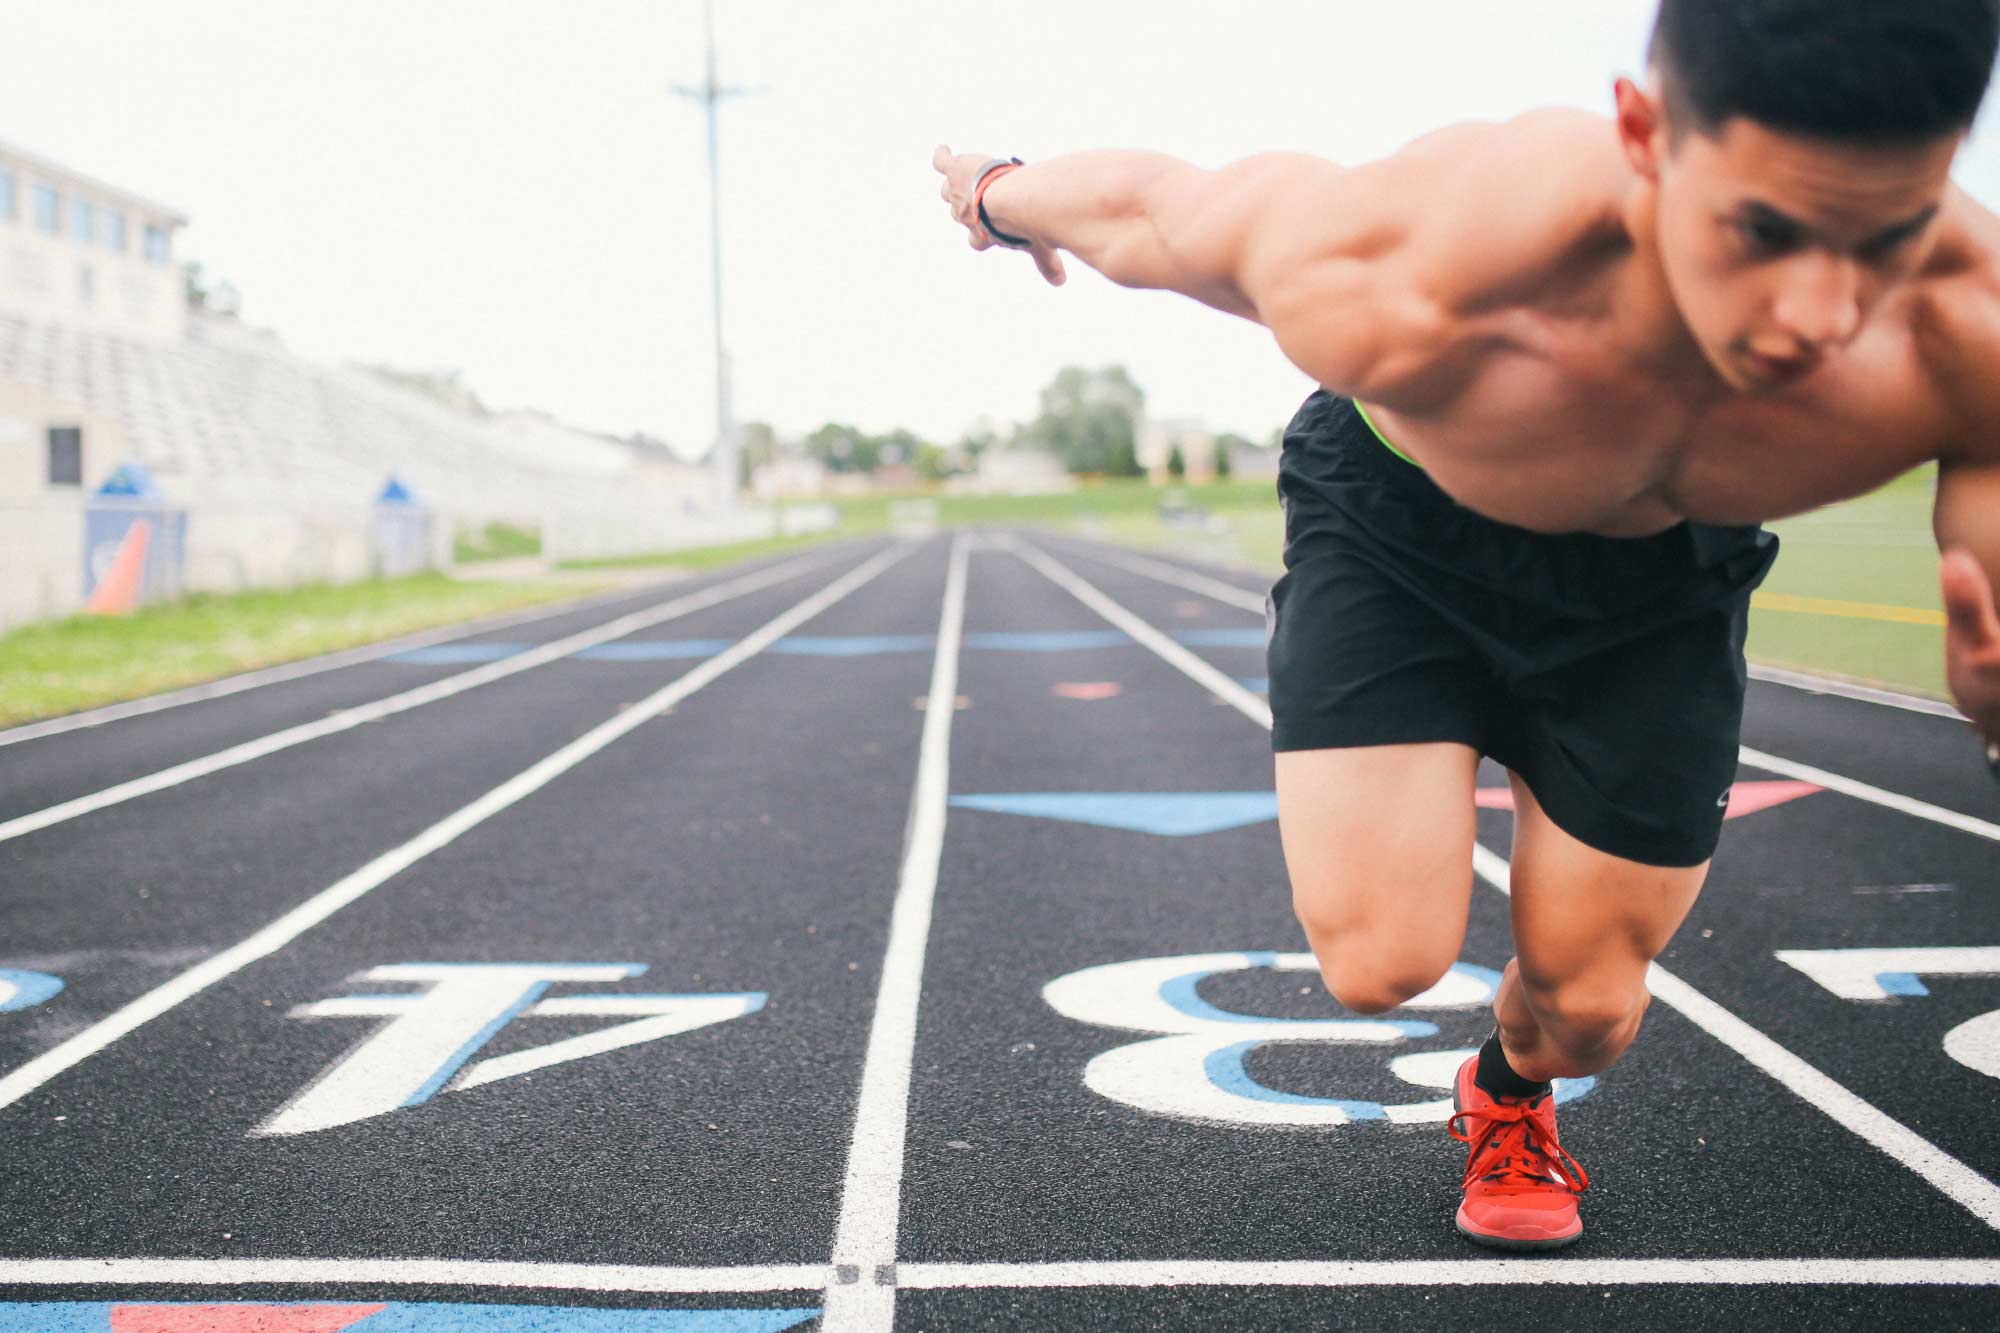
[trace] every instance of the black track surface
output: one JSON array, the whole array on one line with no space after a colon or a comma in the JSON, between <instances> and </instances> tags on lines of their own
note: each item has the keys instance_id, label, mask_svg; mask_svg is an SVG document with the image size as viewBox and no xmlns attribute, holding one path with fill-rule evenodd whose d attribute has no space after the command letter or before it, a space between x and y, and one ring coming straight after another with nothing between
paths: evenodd
<instances>
[{"instance_id":1,"label":"black track surface","mask_svg":"<svg viewBox=\"0 0 2000 1333\"><path fill-rule=\"evenodd\" d=\"M935 537L795 633L832 638L899 636L869 652L759 654L273 952L164 1013L0 1111L0 1258L410 1258L687 1267L796 1264L827 1272L904 845L951 538ZM897 1259L903 1264L1131 1261L1482 1261L1451 1226L1463 1150L1436 1123L1267 1130L1164 1118L1098 1095L1081 1081L1090 1059L1145 1035L1076 1023L1049 1006L1042 987L1082 967L1177 954L1303 950L1271 821L1182 838L962 807L948 814L915 1043ZM1599 1286L1370 1285L904 1289L903 1328L1734 1327L1991 1327L2000 1304L2000 1233L1663 1003L1629 1056L1564 1111L1564 1139L1595 1177L1576 1260L1946 1259L1990 1261L1979 1286L1774 1286L1628 1281ZM0 968L60 975L61 994L0 1015L0 1077L254 931L700 664L565 660L0 844ZM2000 1005L2000 976L1923 977L1929 995L1845 1001L1772 955L1783 950L2000 945L2000 847L1989 839L1825 790L1730 821L1704 897L1661 962L1680 979L1988 1180L2000 1176L1995 1080L1946 1056L1944 1033ZM973 541L950 758L951 793L1269 791L1269 741L1258 726L1137 643L1003 652L978 636L1106 631L1106 623L988 534ZM301 1135L253 1133L378 1029L382 1020L295 1016L299 1005L421 987L358 979L382 964L644 963L643 978L553 988L551 995L763 993L756 1013ZM0 749L0 821L467 668L378 662ZM1994 823L2000 802L1961 724L1841 698L1753 685L1745 744ZM0 1328L11 1301L453 1301L660 1310L818 1307L825 1289L676 1296L460 1285L7 1285L0 1275ZM1110 564L1087 543L1020 535L1168 634L1232 629L1251 643L1191 648L1234 678L1263 675L1258 615ZM1311 1098L1424 1100L1389 1074L1382 1048L1295 1043L1252 1050L1244 1067L1264 1086ZM736 641L884 548L871 541L833 549L800 576L632 636ZM1260 969L1210 977L1200 998L1235 1013L1314 1019L1341 1016L1310 974ZM737 569L495 632L493 641L541 643L740 575ZM1510 956L1506 899L1479 887L1462 960L1495 970ZM495 1057L606 1027L604 1018L534 1018L505 1025L478 1053ZM1422 1013L1438 1029L1391 1054L1476 1046L1491 1021L1470 1008ZM1511 816L1484 811L1481 841L1505 855ZM1116 682L1111 698L1055 688ZM1184 565L1256 593L1245 576Z\"/></svg>"}]
</instances>

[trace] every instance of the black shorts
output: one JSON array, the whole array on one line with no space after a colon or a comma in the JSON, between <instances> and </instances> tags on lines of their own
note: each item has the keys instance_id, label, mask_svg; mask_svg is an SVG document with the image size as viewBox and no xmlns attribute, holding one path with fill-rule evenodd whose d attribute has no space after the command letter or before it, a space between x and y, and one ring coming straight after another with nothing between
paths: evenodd
<instances>
[{"instance_id":1,"label":"black shorts","mask_svg":"<svg viewBox=\"0 0 2000 1333\"><path fill-rule=\"evenodd\" d=\"M1697 865L1713 855L1734 773L1746 676L1743 653L1749 598L1777 555L1777 538L1761 529L1684 524L1644 539L1542 534L1490 520L1452 501L1421 468L1389 451L1348 400L1320 391L1309 396L1285 432L1278 488L1286 522L1285 566L1270 601L1269 682L1275 748L1281 751L1439 741L1463 743L1519 773L1556 824L1586 844L1622 858L1667 867Z\"/></svg>"}]
</instances>

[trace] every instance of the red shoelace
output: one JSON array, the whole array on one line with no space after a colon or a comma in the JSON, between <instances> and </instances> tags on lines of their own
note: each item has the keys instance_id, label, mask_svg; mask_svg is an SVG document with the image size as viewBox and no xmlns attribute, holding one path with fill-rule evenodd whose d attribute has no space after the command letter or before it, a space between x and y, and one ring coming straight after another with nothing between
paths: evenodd
<instances>
[{"instance_id":1,"label":"red shoelace","mask_svg":"<svg viewBox=\"0 0 2000 1333\"><path fill-rule=\"evenodd\" d=\"M1587 1172L1557 1142L1547 1115L1539 1113L1528 1103L1495 1102L1486 1108L1457 1112L1447 1124L1451 1136L1470 1145L1483 1138L1485 1142L1470 1154L1465 1179L1467 1187L1480 1179L1491 1183L1497 1191L1509 1193L1545 1189L1551 1184L1551 1174L1576 1193L1589 1187ZM1476 1133L1470 1126L1475 1120L1484 1124Z\"/></svg>"}]
</instances>

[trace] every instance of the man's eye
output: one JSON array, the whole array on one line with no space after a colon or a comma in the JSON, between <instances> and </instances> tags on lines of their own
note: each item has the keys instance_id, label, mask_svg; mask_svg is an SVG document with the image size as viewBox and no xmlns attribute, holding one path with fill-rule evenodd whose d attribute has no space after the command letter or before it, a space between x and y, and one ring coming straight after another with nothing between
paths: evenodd
<instances>
[{"instance_id":1,"label":"man's eye","mask_svg":"<svg viewBox=\"0 0 2000 1333\"><path fill-rule=\"evenodd\" d=\"M1792 248L1797 244L1799 237L1797 229L1787 224L1769 218L1748 218L1738 221L1738 228L1753 250L1763 253L1778 253Z\"/></svg>"}]
</instances>

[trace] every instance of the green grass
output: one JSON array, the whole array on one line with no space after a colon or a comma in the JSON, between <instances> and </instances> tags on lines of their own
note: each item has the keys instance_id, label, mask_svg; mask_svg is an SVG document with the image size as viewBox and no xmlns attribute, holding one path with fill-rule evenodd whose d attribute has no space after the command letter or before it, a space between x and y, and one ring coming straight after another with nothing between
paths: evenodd
<instances>
[{"instance_id":1,"label":"green grass","mask_svg":"<svg viewBox=\"0 0 2000 1333\"><path fill-rule=\"evenodd\" d=\"M706 570L761 556L798 550L863 534L867 529L849 528L844 524L830 533L774 537L736 543L651 554L560 562L559 568L567 570L602 570L636 568L678 568L692 572Z\"/></svg>"},{"instance_id":2,"label":"green grass","mask_svg":"<svg viewBox=\"0 0 2000 1333\"><path fill-rule=\"evenodd\" d=\"M495 521L477 529L465 529L454 534L453 562L457 564L475 563L513 557L539 555L542 549L540 535L535 530Z\"/></svg>"},{"instance_id":3,"label":"green grass","mask_svg":"<svg viewBox=\"0 0 2000 1333\"><path fill-rule=\"evenodd\" d=\"M573 584L459 583L437 573L403 578L232 594L197 594L177 603L144 608L126 617L77 616L23 627L0 636L0 725L71 712L518 607L585 595L594 589Z\"/></svg>"},{"instance_id":4,"label":"green grass","mask_svg":"<svg viewBox=\"0 0 2000 1333\"><path fill-rule=\"evenodd\" d=\"M1771 526L1783 542L1782 554L1761 592L1876 604L1936 612L1941 606L1937 577L1937 552L1929 529L1936 470L1926 467L1867 496ZM1777 609L1753 606L1749 651L1754 660L1846 677L1945 698L1942 627Z\"/></svg>"}]
</instances>

